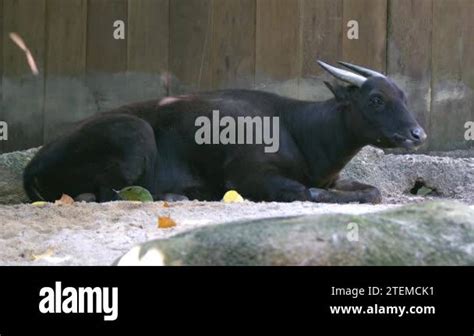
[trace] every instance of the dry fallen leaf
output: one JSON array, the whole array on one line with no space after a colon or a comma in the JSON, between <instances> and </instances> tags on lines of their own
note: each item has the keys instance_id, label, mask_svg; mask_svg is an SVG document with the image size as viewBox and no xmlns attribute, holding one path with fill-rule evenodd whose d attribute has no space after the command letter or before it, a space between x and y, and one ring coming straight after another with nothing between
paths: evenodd
<instances>
[{"instance_id":1,"label":"dry fallen leaf","mask_svg":"<svg viewBox=\"0 0 474 336\"><path fill-rule=\"evenodd\" d=\"M50 257L54 254L54 250L52 248L48 248L45 252L42 253L37 255L33 254L32 257L33 260L35 261L43 259Z\"/></svg>"},{"instance_id":2,"label":"dry fallen leaf","mask_svg":"<svg viewBox=\"0 0 474 336\"><path fill-rule=\"evenodd\" d=\"M163 204L163 207L168 208L171 206L169 205L168 202L165 201Z\"/></svg>"},{"instance_id":3,"label":"dry fallen leaf","mask_svg":"<svg viewBox=\"0 0 474 336\"><path fill-rule=\"evenodd\" d=\"M22 50L24 51L27 59L28 64L31 70L34 75L38 75L39 73L36 63L30 51L21 37L16 33L13 32L9 34L10 39Z\"/></svg>"},{"instance_id":4,"label":"dry fallen leaf","mask_svg":"<svg viewBox=\"0 0 474 336\"><path fill-rule=\"evenodd\" d=\"M158 228L169 228L174 227L177 225L175 221L169 217L164 216L158 218Z\"/></svg>"},{"instance_id":5,"label":"dry fallen leaf","mask_svg":"<svg viewBox=\"0 0 474 336\"><path fill-rule=\"evenodd\" d=\"M74 199L68 195L67 194L63 194L60 199L55 201L55 204L60 205L70 205L74 203Z\"/></svg>"}]
</instances>

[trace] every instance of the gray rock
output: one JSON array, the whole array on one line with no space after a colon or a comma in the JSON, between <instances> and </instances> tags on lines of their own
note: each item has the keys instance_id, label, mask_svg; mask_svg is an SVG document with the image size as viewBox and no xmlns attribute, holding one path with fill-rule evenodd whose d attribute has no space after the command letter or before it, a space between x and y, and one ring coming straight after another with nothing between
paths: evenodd
<instances>
[{"instance_id":1,"label":"gray rock","mask_svg":"<svg viewBox=\"0 0 474 336\"><path fill-rule=\"evenodd\" d=\"M334 214L248 221L217 225L194 230L163 240L154 240L135 247L114 263L118 265L299 265L474 265L474 209L460 203L449 201L438 201L405 206L393 210L359 216Z\"/></svg>"},{"instance_id":2,"label":"gray rock","mask_svg":"<svg viewBox=\"0 0 474 336\"><path fill-rule=\"evenodd\" d=\"M429 196L435 195L447 198L453 198L474 204L474 158L460 158L433 156L418 154L385 154L382 150L367 146L345 167L341 174L343 178L348 178L373 185L379 188L386 199L392 197L399 200L401 196L411 196L410 191L417 181L433 191ZM462 190L458 186L463 186Z\"/></svg>"},{"instance_id":3,"label":"gray rock","mask_svg":"<svg viewBox=\"0 0 474 336\"><path fill-rule=\"evenodd\" d=\"M22 151L18 151L6 153L0 155L0 166L9 169L13 173L18 175L22 175L24 169L31 159L34 157L41 147L32 148L27 150Z\"/></svg>"},{"instance_id":4,"label":"gray rock","mask_svg":"<svg viewBox=\"0 0 474 336\"><path fill-rule=\"evenodd\" d=\"M40 148L33 148L28 150L12 152L0 155L0 204L17 204L29 201L23 189L22 175L24 169L28 163Z\"/></svg>"},{"instance_id":5,"label":"gray rock","mask_svg":"<svg viewBox=\"0 0 474 336\"><path fill-rule=\"evenodd\" d=\"M15 204L25 202L27 201L27 197L23 189L21 182L21 177L14 173L10 170L0 165L0 204Z\"/></svg>"}]
</instances>

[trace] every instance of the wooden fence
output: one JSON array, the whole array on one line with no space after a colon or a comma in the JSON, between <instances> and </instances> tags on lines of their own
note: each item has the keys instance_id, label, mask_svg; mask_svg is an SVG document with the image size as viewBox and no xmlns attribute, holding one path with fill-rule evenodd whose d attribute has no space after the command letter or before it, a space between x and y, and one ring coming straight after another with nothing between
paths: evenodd
<instances>
[{"instance_id":1,"label":"wooden fence","mask_svg":"<svg viewBox=\"0 0 474 336\"><path fill-rule=\"evenodd\" d=\"M470 0L0 0L0 119L8 123L9 141L0 141L0 150L4 152L40 145L56 136L73 122L93 114L128 102L154 98L163 95L218 88L258 88L304 99L322 99L330 96L320 80L327 77L315 63L316 57L329 62L343 60L371 67L388 73L408 92L410 105L429 134L429 145L424 149L441 150L472 147L474 142L464 140L464 123L474 119L474 1ZM29 46L40 68L40 76L31 75L22 51L9 40L9 32L17 32ZM359 39L347 39L347 23L351 19L359 22ZM125 21L126 39L113 39L115 20Z\"/></svg>"}]
</instances>

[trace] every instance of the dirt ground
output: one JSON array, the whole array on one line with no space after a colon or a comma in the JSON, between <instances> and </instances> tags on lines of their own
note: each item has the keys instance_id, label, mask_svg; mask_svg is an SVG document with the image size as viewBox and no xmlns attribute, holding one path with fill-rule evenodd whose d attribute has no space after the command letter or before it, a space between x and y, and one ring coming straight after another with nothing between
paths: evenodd
<instances>
[{"instance_id":1,"label":"dirt ground","mask_svg":"<svg viewBox=\"0 0 474 336\"><path fill-rule=\"evenodd\" d=\"M221 202L207 202L188 201L184 202L169 203L169 207L164 207L162 202L137 204L132 202L113 202L104 204L86 203L76 203L72 205L48 205L42 208L28 205L0 206L1 227L0 265L109 265L118 257L138 243L157 238L165 238L195 228L216 223L224 223L242 219L249 219L335 212L356 214L377 211L397 206L393 204L375 205L367 205L351 204L347 205L319 204L302 202L288 203L256 203L248 202L229 204ZM169 216L178 224L174 227L166 229L158 228L157 224L159 216Z\"/></svg>"}]
</instances>

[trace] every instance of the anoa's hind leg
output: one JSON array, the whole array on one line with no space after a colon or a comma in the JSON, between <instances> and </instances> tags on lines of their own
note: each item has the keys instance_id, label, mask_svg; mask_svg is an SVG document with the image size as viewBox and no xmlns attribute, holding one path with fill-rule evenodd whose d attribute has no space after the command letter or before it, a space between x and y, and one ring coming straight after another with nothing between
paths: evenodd
<instances>
[{"instance_id":1,"label":"anoa's hind leg","mask_svg":"<svg viewBox=\"0 0 474 336\"><path fill-rule=\"evenodd\" d=\"M43 199L51 201L58 198L63 193L75 197L82 194L92 193L99 202L111 201L117 198L114 191L133 185L139 185L149 190L153 193L156 189L154 175L156 170L157 152L153 129L148 123L131 115L119 114L105 114L93 118L85 122L69 133L44 147L31 162L25 171L24 179L25 189L34 191L32 198L39 196Z\"/></svg>"}]
</instances>

